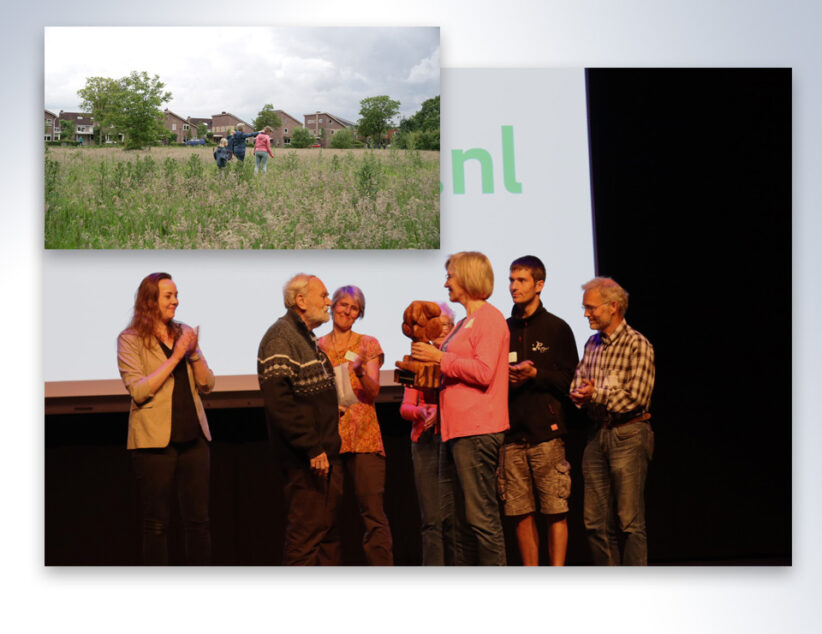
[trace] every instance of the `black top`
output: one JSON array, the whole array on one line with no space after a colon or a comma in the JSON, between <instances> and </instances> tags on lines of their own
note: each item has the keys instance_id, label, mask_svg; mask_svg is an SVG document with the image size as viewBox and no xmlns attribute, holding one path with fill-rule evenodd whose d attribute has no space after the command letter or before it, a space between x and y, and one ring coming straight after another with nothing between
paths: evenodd
<instances>
[{"instance_id":1,"label":"black top","mask_svg":"<svg viewBox=\"0 0 822 634\"><path fill-rule=\"evenodd\" d=\"M506 434L506 442L523 441L533 444L544 442L567 433L565 408L571 405L568 395L571 381L578 362L578 353L573 333L565 321L547 311L541 303L530 317L522 318L520 309L515 305L512 315L507 321L510 333L510 351L517 353L517 363L531 359L537 370L537 376L516 386L509 385L509 411L510 429Z\"/></svg>"},{"instance_id":2,"label":"black top","mask_svg":"<svg viewBox=\"0 0 822 634\"><path fill-rule=\"evenodd\" d=\"M192 394L187 368L187 359L184 359L176 365L173 371L174 385L172 396L172 410L170 442L187 442L195 439L202 435L202 430L200 426ZM157 339L167 359L171 357L172 349L168 348L163 342Z\"/></svg>"}]
</instances>

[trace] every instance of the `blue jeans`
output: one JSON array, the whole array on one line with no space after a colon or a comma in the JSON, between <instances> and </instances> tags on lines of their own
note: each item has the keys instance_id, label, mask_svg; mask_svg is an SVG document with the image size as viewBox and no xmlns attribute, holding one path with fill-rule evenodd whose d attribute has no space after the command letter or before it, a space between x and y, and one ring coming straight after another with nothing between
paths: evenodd
<instances>
[{"instance_id":1,"label":"blue jeans","mask_svg":"<svg viewBox=\"0 0 822 634\"><path fill-rule=\"evenodd\" d=\"M255 151L255 166L254 173L256 174L261 166L262 167L262 171L265 175L267 167L267 162L269 157L267 152L263 151Z\"/></svg>"},{"instance_id":2,"label":"blue jeans","mask_svg":"<svg viewBox=\"0 0 822 634\"><path fill-rule=\"evenodd\" d=\"M453 565L455 558L454 513L452 504L443 504L444 500L440 493L440 470L439 463L441 444L441 438L432 428L422 432L417 442L411 442L411 448L415 481L421 517L422 561L423 566L446 565ZM452 481L453 476L444 479Z\"/></svg>"},{"instance_id":3,"label":"blue jeans","mask_svg":"<svg viewBox=\"0 0 822 634\"><path fill-rule=\"evenodd\" d=\"M456 522L456 565L506 565L505 545L496 487L499 453L505 433L499 432L451 439L443 445L441 463L445 468L445 477L440 481L443 486L446 506L453 500ZM451 462L457 477L449 482L447 475Z\"/></svg>"},{"instance_id":4,"label":"blue jeans","mask_svg":"<svg viewBox=\"0 0 822 634\"><path fill-rule=\"evenodd\" d=\"M648 422L636 422L609 429L599 428L590 436L583 455L582 468L585 487L584 496L584 522L594 563L598 565L647 565L647 542L644 491L648 465L653 455L654 435ZM624 551L621 557L619 542L620 536L624 541Z\"/></svg>"}]
</instances>

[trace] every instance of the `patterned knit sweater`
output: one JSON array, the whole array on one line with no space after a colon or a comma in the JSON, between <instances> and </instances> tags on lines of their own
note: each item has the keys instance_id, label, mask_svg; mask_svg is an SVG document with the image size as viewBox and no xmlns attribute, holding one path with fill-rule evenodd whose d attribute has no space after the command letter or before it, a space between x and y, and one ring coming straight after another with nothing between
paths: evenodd
<instances>
[{"instance_id":1,"label":"patterned knit sweater","mask_svg":"<svg viewBox=\"0 0 822 634\"><path fill-rule=\"evenodd\" d=\"M270 439L284 461L306 465L309 459L325 452L330 459L339 456L340 440L338 430L339 416L333 367L327 357L317 346L317 340L294 309L289 309L287 313L271 326L261 340L258 353L258 378L263 398Z\"/></svg>"}]
</instances>

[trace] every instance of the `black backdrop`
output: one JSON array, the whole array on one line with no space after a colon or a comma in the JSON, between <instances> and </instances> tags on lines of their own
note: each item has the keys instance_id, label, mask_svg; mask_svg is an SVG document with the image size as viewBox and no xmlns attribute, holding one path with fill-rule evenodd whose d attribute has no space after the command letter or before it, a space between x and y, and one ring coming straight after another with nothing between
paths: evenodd
<instances>
[{"instance_id":1,"label":"black backdrop","mask_svg":"<svg viewBox=\"0 0 822 634\"><path fill-rule=\"evenodd\" d=\"M647 483L650 564L762 564L791 562L791 77L788 69L594 69L587 71L592 192L598 274L614 277L631 293L628 321L655 344L657 379L652 406L657 448ZM45 417L45 562L50 565L139 564L139 509L125 445L126 413ZM262 410L210 410L212 433L212 527L215 564L267 565L280 563L283 527L281 481L267 448ZM387 452L386 508L394 535L395 560L399 564L418 564L420 558L419 521L411 469L407 424L399 418L396 404L380 404L378 410ZM571 503L568 564L589 564L581 521L582 485L579 468L585 432L576 426L568 436L568 451L575 475ZM345 505L343 544L345 563L365 563L359 543L361 525L350 494ZM180 561L182 540L178 524L172 532L171 559ZM510 564L519 563L510 523L505 525Z\"/></svg>"},{"instance_id":2,"label":"black backdrop","mask_svg":"<svg viewBox=\"0 0 822 634\"><path fill-rule=\"evenodd\" d=\"M789 69L743 69L614 70L598 69L587 72L597 271L617 280L632 294L627 319L656 346L657 379L653 400L656 452L647 487L650 559L657 562L708 561L791 562L791 74Z\"/></svg>"}]
</instances>

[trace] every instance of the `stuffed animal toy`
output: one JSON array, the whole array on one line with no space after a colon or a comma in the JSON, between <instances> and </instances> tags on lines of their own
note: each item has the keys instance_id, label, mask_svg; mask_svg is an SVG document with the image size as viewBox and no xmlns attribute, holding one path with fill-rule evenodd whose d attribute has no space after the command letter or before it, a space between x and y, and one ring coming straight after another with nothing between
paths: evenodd
<instances>
[{"instance_id":1,"label":"stuffed animal toy","mask_svg":"<svg viewBox=\"0 0 822 634\"><path fill-rule=\"evenodd\" d=\"M403 333L415 342L421 342L430 343L441 335L442 325L439 318L441 311L437 303L417 300L409 305L404 312L402 327ZM441 378L439 364L431 362L414 361L410 355L405 355L402 360L394 363L399 369L395 371L395 381L402 384L409 385L419 388L426 388L439 387Z\"/></svg>"}]
</instances>

